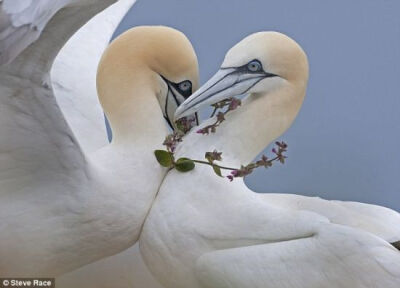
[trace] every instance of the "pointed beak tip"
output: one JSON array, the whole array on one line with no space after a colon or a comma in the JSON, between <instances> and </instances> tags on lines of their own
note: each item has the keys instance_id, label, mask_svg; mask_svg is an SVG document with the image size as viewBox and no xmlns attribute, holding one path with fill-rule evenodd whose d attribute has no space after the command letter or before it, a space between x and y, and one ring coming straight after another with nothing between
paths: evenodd
<instances>
[{"instance_id":1,"label":"pointed beak tip","mask_svg":"<svg viewBox=\"0 0 400 288\"><path fill-rule=\"evenodd\" d=\"M175 112L174 115L174 119L175 121L183 117L184 116L183 114L185 111L183 107L181 106L179 106Z\"/></svg>"},{"instance_id":2,"label":"pointed beak tip","mask_svg":"<svg viewBox=\"0 0 400 288\"><path fill-rule=\"evenodd\" d=\"M241 83L248 83L238 81L238 75L234 73L236 69L230 68L232 69L221 69L209 80L200 88L182 103L176 110L174 116L175 120L179 119L197 111L206 105L210 105L217 102L229 97L241 94L240 91L247 89L247 86L243 88ZM245 85L252 84L251 82Z\"/></svg>"}]
</instances>

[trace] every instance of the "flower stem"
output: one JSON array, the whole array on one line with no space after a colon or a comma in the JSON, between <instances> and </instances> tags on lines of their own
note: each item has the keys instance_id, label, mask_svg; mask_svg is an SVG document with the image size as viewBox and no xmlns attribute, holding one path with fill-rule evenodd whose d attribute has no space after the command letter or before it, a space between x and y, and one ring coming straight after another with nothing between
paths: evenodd
<instances>
[{"instance_id":1,"label":"flower stem","mask_svg":"<svg viewBox=\"0 0 400 288\"><path fill-rule=\"evenodd\" d=\"M192 159L193 162L199 163L211 166L215 166L221 169L228 170L237 170L237 168L234 168L222 166L219 165L214 163L214 164L211 163L206 161L198 160L194 160Z\"/></svg>"}]
</instances>

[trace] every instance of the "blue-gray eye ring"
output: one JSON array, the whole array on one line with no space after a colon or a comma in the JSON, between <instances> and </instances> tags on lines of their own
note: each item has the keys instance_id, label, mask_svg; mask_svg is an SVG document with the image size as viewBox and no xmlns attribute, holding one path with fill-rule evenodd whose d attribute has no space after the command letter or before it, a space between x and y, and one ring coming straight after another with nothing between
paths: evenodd
<instances>
[{"instance_id":1,"label":"blue-gray eye ring","mask_svg":"<svg viewBox=\"0 0 400 288\"><path fill-rule=\"evenodd\" d=\"M247 65L248 70L252 72L258 72L262 70L262 66L260 62L258 60L254 60L250 62Z\"/></svg>"},{"instance_id":2,"label":"blue-gray eye ring","mask_svg":"<svg viewBox=\"0 0 400 288\"><path fill-rule=\"evenodd\" d=\"M192 87L192 85L190 81L188 80L186 80L178 84L180 90L186 92L186 91L190 91Z\"/></svg>"}]
</instances>

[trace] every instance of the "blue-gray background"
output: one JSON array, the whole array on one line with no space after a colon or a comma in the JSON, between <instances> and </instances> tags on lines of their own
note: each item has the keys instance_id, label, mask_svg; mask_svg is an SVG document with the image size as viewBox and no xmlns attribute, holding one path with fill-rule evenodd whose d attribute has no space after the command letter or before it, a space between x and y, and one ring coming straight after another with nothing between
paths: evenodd
<instances>
[{"instance_id":1,"label":"blue-gray background","mask_svg":"<svg viewBox=\"0 0 400 288\"><path fill-rule=\"evenodd\" d=\"M141 25L166 25L182 30L191 41L198 55L202 84L216 72L227 50L250 33L266 30L273 30L285 33L299 42L308 55L310 63L310 78L307 96L300 114L292 127L281 138L289 144L289 158L287 164L267 170L259 169L245 180L248 186L258 192L271 192L294 193L331 199L352 200L378 204L400 210L400 4L399 0L343 0L339 1L297 0L272 1L262 0L241 1L236 0L138 0L118 29L116 35L134 26Z\"/></svg>"}]
</instances>

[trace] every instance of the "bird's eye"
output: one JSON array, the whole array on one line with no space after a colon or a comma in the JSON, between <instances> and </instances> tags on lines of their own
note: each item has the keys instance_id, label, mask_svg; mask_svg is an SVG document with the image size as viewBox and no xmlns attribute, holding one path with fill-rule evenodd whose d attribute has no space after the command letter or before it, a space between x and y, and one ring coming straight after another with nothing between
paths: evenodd
<instances>
[{"instance_id":1,"label":"bird's eye","mask_svg":"<svg viewBox=\"0 0 400 288\"><path fill-rule=\"evenodd\" d=\"M179 89L184 92L191 91L192 87L192 83L188 80L186 80L178 84Z\"/></svg>"},{"instance_id":2,"label":"bird's eye","mask_svg":"<svg viewBox=\"0 0 400 288\"><path fill-rule=\"evenodd\" d=\"M262 66L260 62L258 60L254 60L250 62L247 65L248 70L252 72L258 72L262 70Z\"/></svg>"}]
</instances>

